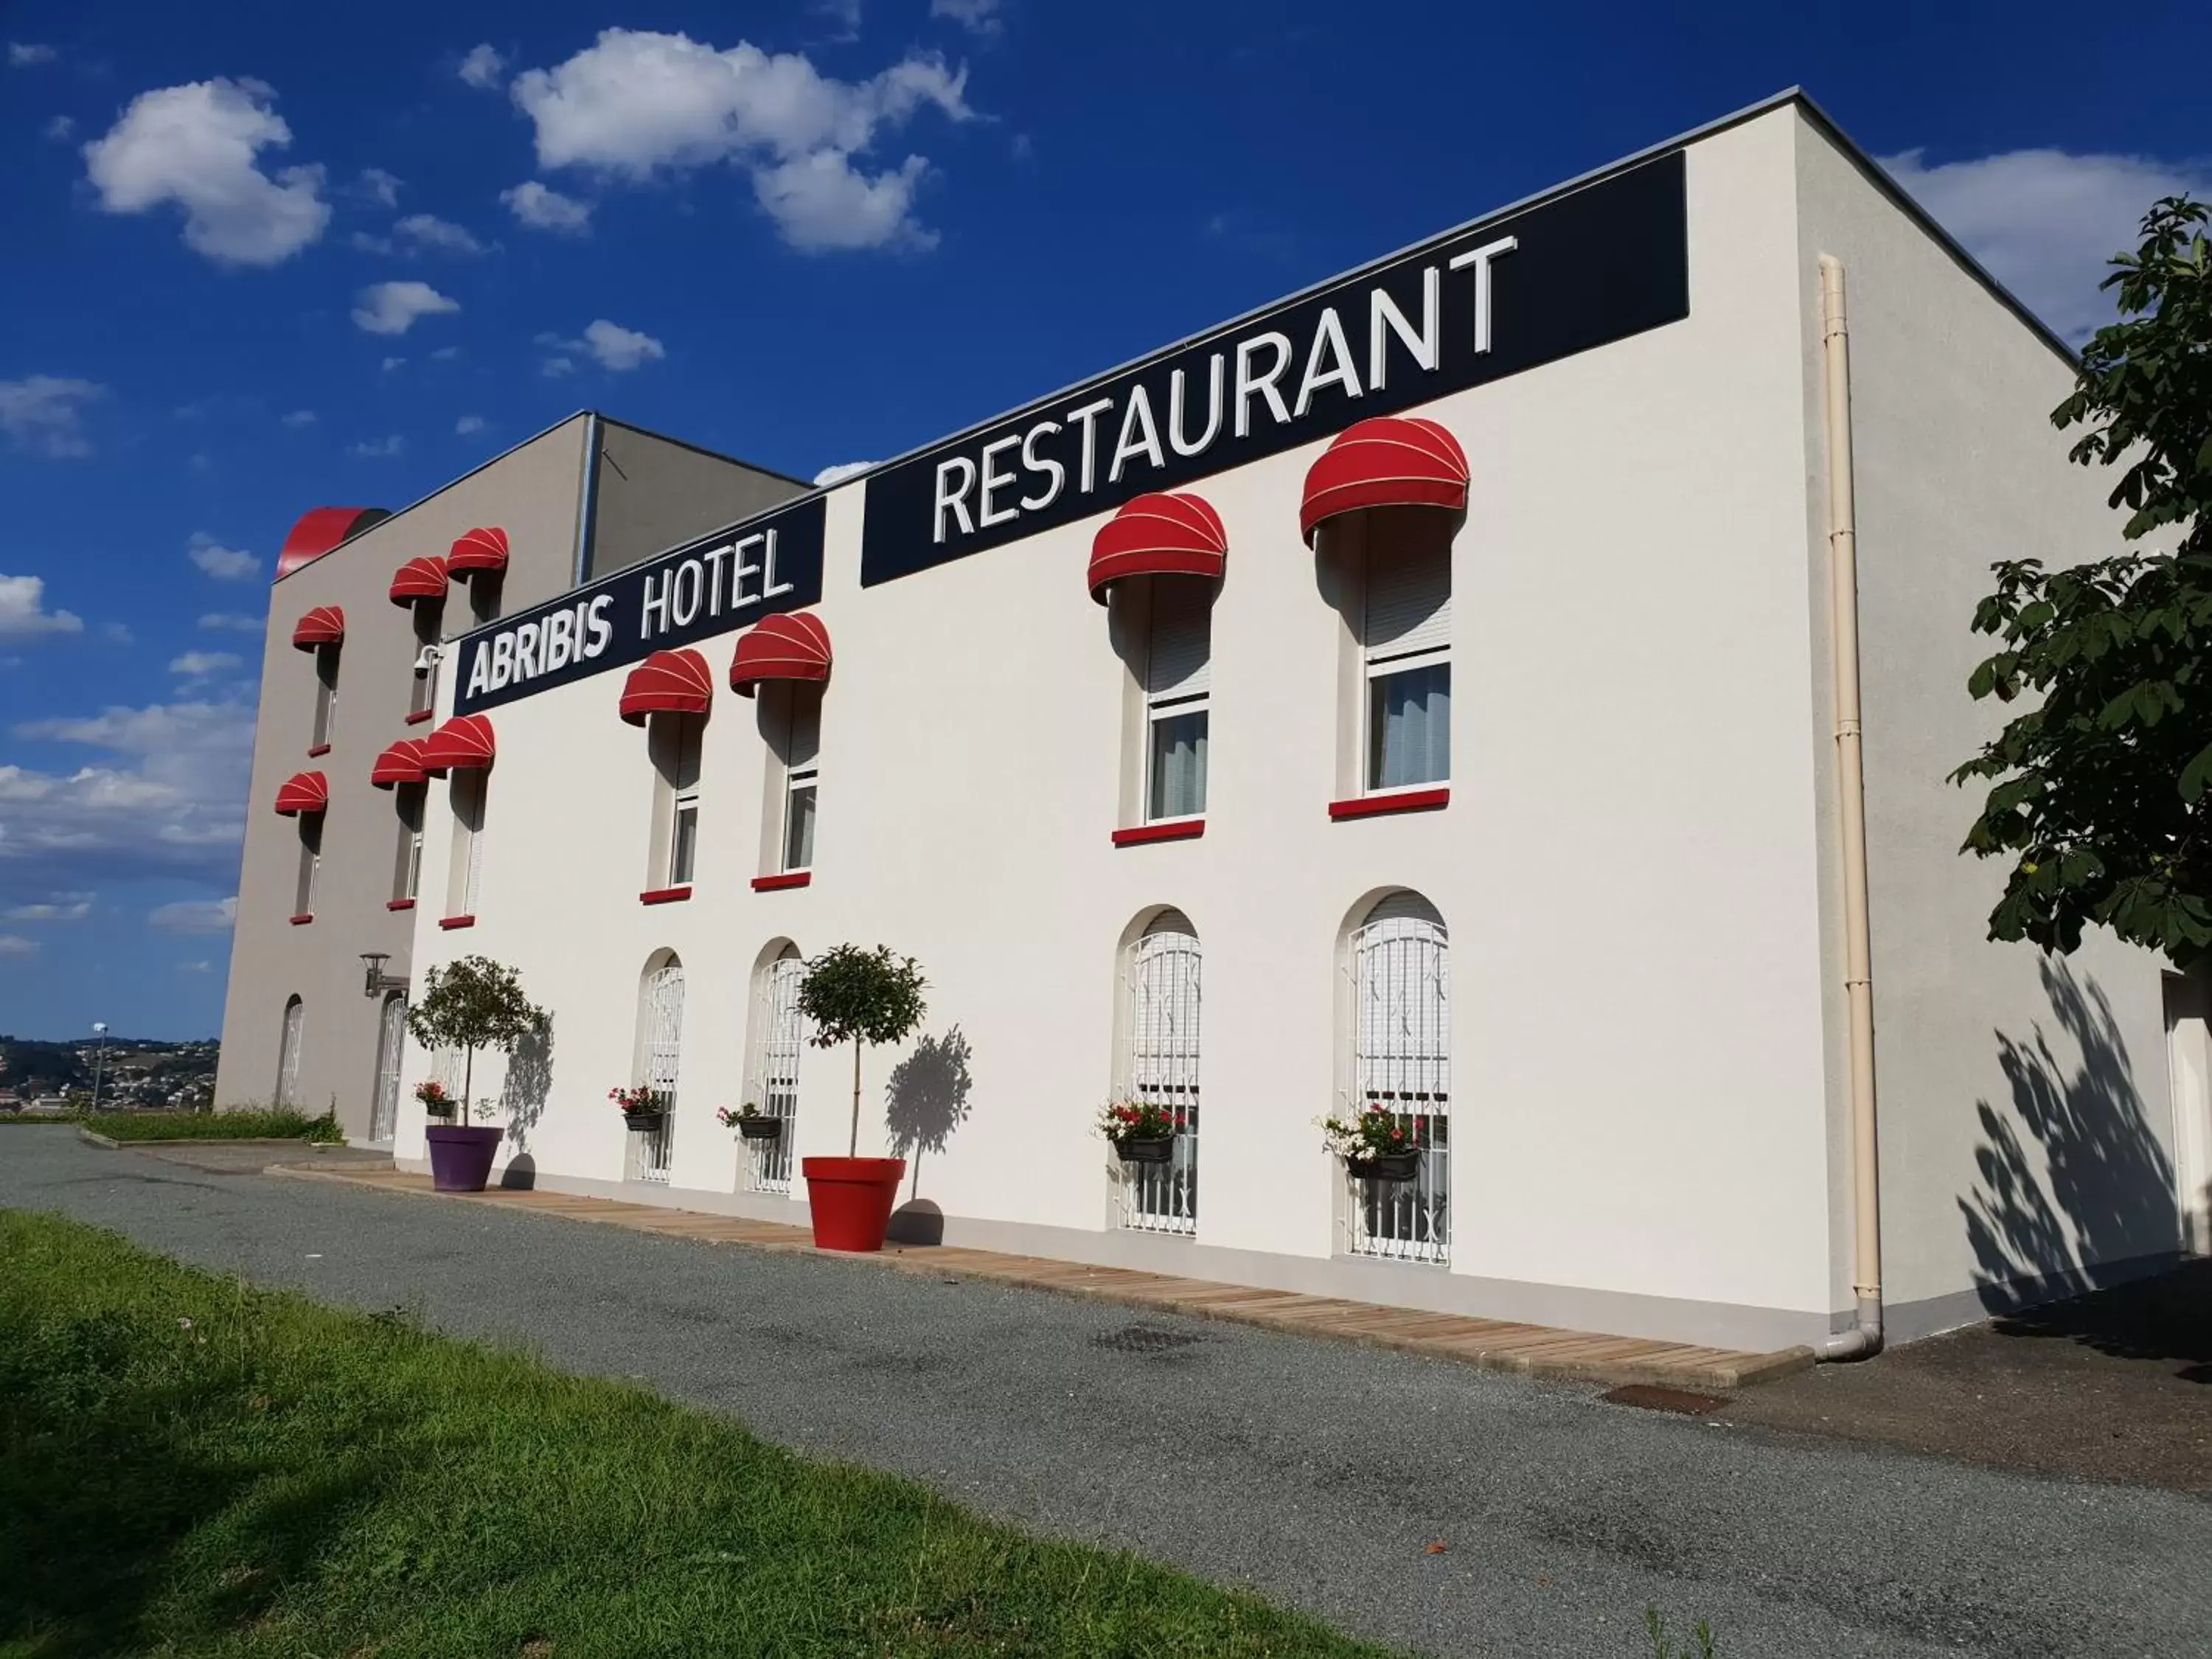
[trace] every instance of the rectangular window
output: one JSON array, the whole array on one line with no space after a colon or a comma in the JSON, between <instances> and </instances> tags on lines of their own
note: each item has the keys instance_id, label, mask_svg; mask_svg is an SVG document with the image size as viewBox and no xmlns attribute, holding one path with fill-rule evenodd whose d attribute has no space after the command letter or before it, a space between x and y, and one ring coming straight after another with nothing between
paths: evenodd
<instances>
[{"instance_id":1,"label":"rectangular window","mask_svg":"<svg viewBox=\"0 0 2212 1659\"><path fill-rule=\"evenodd\" d=\"M673 824L669 856L668 886L685 886L693 881L698 819L698 797L695 793L678 796L674 803Z\"/></svg>"},{"instance_id":2,"label":"rectangular window","mask_svg":"<svg viewBox=\"0 0 2212 1659\"><path fill-rule=\"evenodd\" d=\"M478 902L483 854L483 830L487 775L482 769L454 770L450 787L453 830L446 910L448 916L473 915Z\"/></svg>"},{"instance_id":3,"label":"rectangular window","mask_svg":"<svg viewBox=\"0 0 2212 1659\"><path fill-rule=\"evenodd\" d=\"M398 832L392 896L394 900L412 900L418 896L423 836L422 830L425 787L421 784L402 785L395 791Z\"/></svg>"},{"instance_id":4,"label":"rectangular window","mask_svg":"<svg viewBox=\"0 0 2212 1659\"><path fill-rule=\"evenodd\" d=\"M1371 793L1443 782L1449 778L1450 630L1450 575L1449 544L1370 551L1367 573L1363 637L1366 680L1364 787Z\"/></svg>"},{"instance_id":5,"label":"rectangular window","mask_svg":"<svg viewBox=\"0 0 2212 1659\"><path fill-rule=\"evenodd\" d=\"M315 654L317 684L312 745L319 749L328 745L331 739L337 691L339 647L326 643L317 647Z\"/></svg>"},{"instance_id":6,"label":"rectangular window","mask_svg":"<svg viewBox=\"0 0 2212 1659\"><path fill-rule=\"evenodd\" d=\"M301 813L299 821L299 860L295 885L295 900L293 915L306 915L313 914L319 872L322 820L320 813Z\"/></svg>"},{"instance_id":7,"label":"rectangular window","mask_svg":"<svg viewBox=\"0 0 2212 1659\"><path fill-rule=\"evenodd\" d=\"M791 691L791 722L785 752L787 782L782 867L787 873L811 869L813 861L819 764L821 696L819 686L794 684Z\"/></svg>"},{"instance_id":8,"label":"rectangular window","mask_svg":"<svg viewBox=\"0 0 2212 1659\"><path fill-rule=\"evenodd\" d=\"M1210 697L1210 584L1190 579L1157 577L1151 583L1146 682L1148 738L1146 756L1146 817L1152 821L1202 816L1206 810Z\"/></svg>"}]
</instances>

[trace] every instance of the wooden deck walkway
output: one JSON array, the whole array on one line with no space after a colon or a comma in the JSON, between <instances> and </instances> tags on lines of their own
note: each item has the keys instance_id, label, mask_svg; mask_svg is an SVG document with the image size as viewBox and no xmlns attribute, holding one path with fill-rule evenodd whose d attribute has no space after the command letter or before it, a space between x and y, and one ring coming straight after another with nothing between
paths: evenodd
<instances>
[{"instance_id":1,"label":"wooden deck walkway","mask_svg":"<svg viewBox=\"0 0 2212 1659\"><path fill-rule=\"evenodd\" d=\"M1814 1357L1806 1347L1758 1353L1433 1313L1129 1270L954 1247L891 1245L878 1255L820 1252L842 1261L936 1277L991 1280L1136 1308L1226 1321L1291 1333L1395 1349L1511 1372L1608 1384L1647 1383L1686 1389L1731 1390L1809 1367ZM473 1194L435 1194L428 1176L395 1170L285 1165L268 1173L497 1207L767 1250L816 1253L808 1230L787 1224L540 1190L497 1189Z\"/></svg>"}]
</instances>

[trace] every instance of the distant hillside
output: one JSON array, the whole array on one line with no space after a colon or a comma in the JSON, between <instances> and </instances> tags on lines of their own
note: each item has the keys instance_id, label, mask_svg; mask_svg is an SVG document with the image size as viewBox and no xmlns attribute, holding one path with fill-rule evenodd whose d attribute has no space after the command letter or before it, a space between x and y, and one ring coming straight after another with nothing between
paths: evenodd
<instances>
[{"instance_id":1,"label":"distant hillside","mask_svg":"<svg viewBox=\"0 0 2212 1659\"><path fill-rule=\"evenodd\" d=\"M197 1105L211 1102L219 1044L212 1040L183 1042L111 1036L106 1042L100 1090L103 1104ZM92 1091L100 1047L95 1038L70 1043L0 1035L0 1109L45 1097Z\"/></svg>"}]
</instances>

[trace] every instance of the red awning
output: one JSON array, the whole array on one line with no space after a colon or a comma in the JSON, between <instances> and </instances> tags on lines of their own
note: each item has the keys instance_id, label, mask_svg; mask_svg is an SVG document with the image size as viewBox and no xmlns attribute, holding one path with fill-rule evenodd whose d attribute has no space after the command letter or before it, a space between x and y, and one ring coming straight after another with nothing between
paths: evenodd
<instances>
[{"instance_id":1,"label":"red awning","mask_svg":"<svg viewBox=\"0 0 2212 1659\"><path fill-rule=\"evenodd\" d=\"M423 741L422 769L428 775L443 775L450 770L483 769L490 767L495 756L495 738L489 720L483 715L460 715L447 720Z\"/></svg>"},{"instance_id":2,"label":"red awning","mask_svg":"<svg viewBox=\"0 0 2212 1659\"><path fill-rule=\"evenodd\" d=\"M1088 571L1088 584L1092 598L1103 605L1109 583L1122 577L1142 574L1194 575L1218 580L1224 574L1227 548L1225 531L1217 511L1201 497L1187 493L1141 495L1123 506L1097 533Z\"/></svg>"},{"instance_id":3,"label":"red awning","mask_svg":"<svg viewBox=\"0 0 2212 1659\"><path fill-rule=\"evenodd\" d=\"M710 710L714 679L708 660L696 649L655 651L628 675L618 706L621 719L634 725L644 725L648 714L661 712L704 715Z\"/></svg>"},{"instance_id":4,"label":"red awning","mask_svg":"<svg viewBox=\"0 0 2212 1659\"><path fill-rule=\"evenodd\" d=\"M471 528L453 544L446 562L449 574L454 580L468 580L478 574L498 574L507 566L509 550L507 536L503 528L495 526Z\"/></svg>"},{"instance_id":5,"label":"red awning","mask_svg":"<svg viewBox=\"0 0 2212 1659\"><path fill-rule=\"evenodd\" d=\"M294 524L280 550L275 574L279 580L390 515L387 509L378 507L325 507L310 508Z\"/></svg>"},{"instance_id":6,"label":"red awning","mask_svg":"<svg viewBox=\"0 0 2212 1659\"><path fill-rule=\"evenodd\" d=\"M312 651L321 646L341 644L344 636L344 618L343 609L337 606L317 606L306 612L295 626L291 642L295 648Z\"/></svg>"},{"instance_id":7,"label":"red awning","mask_svg":"<svg viewBox=\"0 0 2212 1659\"><path fill-rule=\"evenodd\" d=\"M1307 472L1301 510L1301 530L1310 544L1319 525L1343 513L1383 506L1426 506L1463 511L1468 502L1469 469L1464 453L1449 431L1433 421L1419 418L1380 417L1359 422L1341 434Z\"/></svg>"},{"instance_id":8,"label":"red awning","mask_svg":"<svg viewBox=\"0 0 2212 1659\"><path fill-rule=\"evenodd\" d=\"M322 771L309 771L294 775L278 791L274 808L279 815L290 816L305 813L320 813L327 808L329 793L327 779Z\"/></svg>"},{"instance_id":9,"label":"red awning","mask_svg":"<svg viewBox=\"0 0 2212 1659\"><path fill-rule=\"evenodd\" d=\"M406 562L396 571L388 592L392 603L404 608L421 599L444 599L447 592L448 569L447 560L434 556L422 556Z\"/></svg>"},{"instance_id":10,"label":"red awning","mask_svg":"<svg viewBox=\"0 0 2212 1659\"><path fill-rule=\"evenodd\" d=\"M425 757L426 739L400 739L387 746L378 757L370 774L370 782L377 787L390 788L400 784L422 782L426 776Z\"/></svg>"},{"instance_id":11,"label":"red awning","mask_svg":"<svg viewBox=\"0 0 2212 1659\"><path fill-rule=\"evenodd\" d=\"M826 627L811 613L787 613L767 617L739 637L728 678L732 690L743 696L751 696L757 684L765 680L827 680L833 657Z\"/></svg>"}]
</instances>

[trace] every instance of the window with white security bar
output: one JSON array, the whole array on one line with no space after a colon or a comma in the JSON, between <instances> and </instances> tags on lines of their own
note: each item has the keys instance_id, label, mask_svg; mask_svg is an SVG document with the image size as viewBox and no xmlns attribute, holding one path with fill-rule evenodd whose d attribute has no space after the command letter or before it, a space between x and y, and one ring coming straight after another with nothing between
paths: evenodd
<instances>
[{"instance_id":1,"label":"window with white security bar","mask_svg":"<svg viewBox=\"0 0 2212 1659\"><path fill-rule=\"evenodd\" d=\"M318 750L328 746L331 741L337 696L340 646L335 643L324 643L315 648L316 697L311 746Z\"/></svg>"},{"instance_id":2,"label":"window with white security bar","mask_svg":"<svg viewBox=\"0 0 2212 1659\"><path fill-rule=\"evenodd\" d=\"M1206 811L1210 708L1210 623L1212 586L1206 580L1159 575L1152 579L1145 671L1146 735L1145 817L1149 823L1199 817Z\"/></svg>"},{"instance_id":3,"label":"window with white security bar","mask_svg":"<svg viewBox=\"0 0 2212 1659\"><path fill-rule=\"evenodd\" d=\"M1439 783L1449 778L1451 664L1450 551L1449 543L1424 541L1370 551L1366 572L1362 633L1364 687L1363 787L1370 794Z\"/></svg>"},{"instance_id":4,"label":"window with white security bar","mask_svg":"<svg viewBox=\"0 0 2212 1659\"><path fill-rule=\"evenodd\" d=\"M418 896L423 841L423 822L426 787L422 783L399 784L394 790L398 836L392 896L394 902L413 901Z\"/></svg>"},{"instance_id":5,"label":"window with white security bar","mask_svg":"<svg viewBox=\"0 0 2212 1659\"><path fill-rule=\"evenodd\" d=\"M789 721L784 748L786 781L781 868L785 873L811 871L814 855L818 787L822 690L817 684L793 684L788 692Z\"/></svg>"},{"instance_id":6,"label":"window with white security bar","mask_svg":"<svg viewBox=\"0 0 2212 1659\"><path fill-rule=\"evenodd\" d=\"M1449 935L1441 915L1419 894L1401 890L1379 900L1350 938L1347 967L1352 978L1352 1094L1345 1107L1352 1113L1386 1111L1407 1133L1416 1157L1412 1179L1348 1179L1351 1246L1354 1254L1441 1265L1450 1259L1450 981Z\"/></svg>"},{"instance_id":7,"label":"window with white security bar","mask_svg":"<svg viewBox=\"0 0 2212 1659\"><path fill-rule=\"evenodd\" d=\"M1170 908L1154 916L1127 954L1124 967L1126 1037L1120 1092L1133 1101L1158 1107L1175 1126L1167 1158L1160 1162L1125 1161L1121 1167L1121 1224L1134 1230L1187 1235L1194 1232L1197 1216L1200 1111L1201 946L1188 917Z\"/></svg>"}]
</instances>

